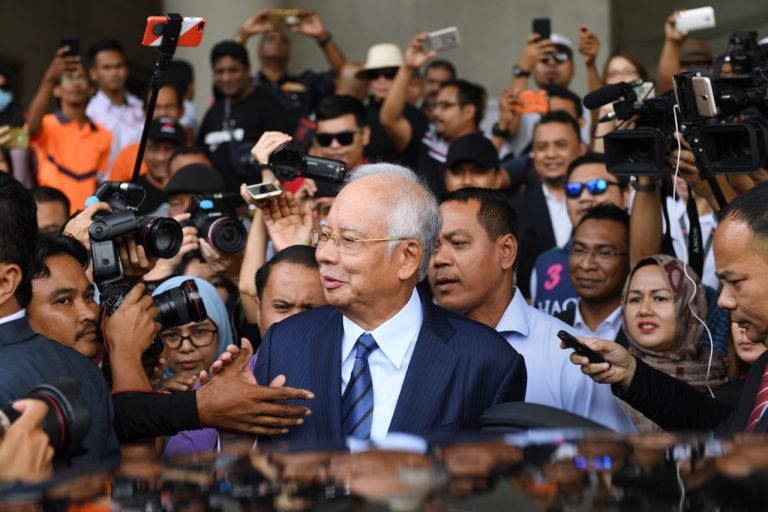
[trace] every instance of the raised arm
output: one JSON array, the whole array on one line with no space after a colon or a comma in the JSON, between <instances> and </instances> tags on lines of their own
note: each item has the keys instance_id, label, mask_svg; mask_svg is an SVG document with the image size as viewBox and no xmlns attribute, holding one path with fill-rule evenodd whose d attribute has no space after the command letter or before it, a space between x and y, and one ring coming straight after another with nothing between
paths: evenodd
<instances>
[{"instance_id":1,"label":"raised arm","mask_svg":"<svg viewBox=\"0 0 768 512\"><path fill-rule=\"evenodd\" d=\"M64 56L70 47L66 46L57 50L55 55L44 75L36 92L29 106L28 117L28 125L31 138L37 137L40 134L42 117L48 112L48 105L53 93L53 89L64 74L73 72L81 65L79 56Z\"/></svg>"},{"instance_id":2,"label":"raised arm","mask_svg":"<svg viewBox=\"0 0 768 512\"><path fill-rule=\"evenodd\" d=\"M680 72L681 44L684 39L687 35L687 32L680 32L676 30L676 14L680 11L675 11L666 18L664 27L665 33L665 39L661 54L659 58L657 69L656 90L657 95L665 94L673 89L673 79L674 75Z\"/></svg>"},{"instance_id":3,"label":"raised arm","mask_svg":"<svg viewBox=\"0 0 768 512\"><path fill-rule=\"evenodd\" d=\"M331 33L327 31L322 21L316 12L308 10L300 10L299 15L300 23L289 26L292 31L298 33L314 38L322 50L333 72L334 76L339 76L342 68L346 60L343 53L333 39Z\"/></svg>"}]
</instances>

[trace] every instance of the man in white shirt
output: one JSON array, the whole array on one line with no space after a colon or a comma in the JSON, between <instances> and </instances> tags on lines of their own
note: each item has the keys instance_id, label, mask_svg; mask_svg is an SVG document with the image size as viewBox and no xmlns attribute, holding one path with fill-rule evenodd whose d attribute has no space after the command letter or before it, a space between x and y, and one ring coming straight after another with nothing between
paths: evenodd
<instances>
[{"instance_id":1,"label":"man in white shirt","mask_svg":"<svg viewBox=\"0 0 768 512\"><path fill-rule=\"evenodd\" d=\"M98 85L98 91L91 99L86 109L86 115L94 121L106 127L113 135L108 166L110 169L119 151L126 146L140 140L145 118L141 100L127 92L126 85L128 71L123 46L115 39L102 39L93 43L88 50L90 79Z\"/></svg>"},{"instance_id":2,"label":"man in white shirt","mask_svg":"<svg viewBox=\"0 0 768 512\"><path fill-rule=\"evenodd\" d=\"M267 333L258 353L255 374L259 382L268 382L282 374L289 385L310 389L316 394L312 414L306 418L302 427L289 432L290 439L339 440L345 437L380 439L389 432L430 433L479 429L479 416L492 404L523 399L527 374L522 357L491 329L452 314L420 298L415 284L426 276L430 251L434 246L440 222L436 199L413 172L393 164L375 164L358 167L337 197L321 229L312 233L325 296L330 305L292 316L272 327Z\"/></svg>"},{"instance_id":3,"label":"man in white shirt","mask_svg":"<svg viewBox=\"0 0 768 512\"><path fill-rule=\"evenodd\" d=\"M518 251L516 217L505 195L497 191L471 188L456 191L444 196L440 206L443 222L438 242L430 263L429 278L437 303L443 307L495 328L520 353L525 357L529 380L525 400L569 411L621 432L634 432L633 426L607 387L601 387L580 373L569 369L568 353L560 349L556 334L560 329L570 330L566 324L528 305L514 284L514 268Z\"/></svg>"}]
</instances>

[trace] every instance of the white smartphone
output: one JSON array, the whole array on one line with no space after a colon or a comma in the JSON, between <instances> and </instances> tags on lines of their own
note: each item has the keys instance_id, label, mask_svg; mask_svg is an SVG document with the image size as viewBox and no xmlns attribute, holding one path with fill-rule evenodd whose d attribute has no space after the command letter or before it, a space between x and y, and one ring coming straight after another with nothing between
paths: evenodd
<instances>
[{"instance_id":1,"label":"white smartphone","mask_svg":"<svg viewBox=\"0 0 768 512\"><path fill-rule=\"evenodd\" d=\"M429 36L422 45L423 52L436 51L442 51L453 48L458 47L461 43L459 32L457 27L453 26L428 33Z\"/></svg>"},{"instance_id":2,"label":"white smartphone","mask_svg":"<svg viewBox=\"0 0 768 512\"><path fill-rule=\"evenodd\" d=\"M647 99L653 98L655 95L655 86L654 82L650 81L646 81L639 85L633 88L635 92L639 101L643 101Z\"/></svg>"},{"instance_id":3,"label":"white smartphone","mask_svg":"<svg viewBox=\"0 0 768 512\"><path fill-rule=\"evenodd\" d=\"M699 8L682 11L677 14L676 19L676 30L682 32L687 32L709 28L712 28L716 26L714 7L708 6Z\"/></svg>"},{"instance_id":4,"label":"white smartphone","mask_svg":"<svg viewBox=\"0 0 768 512\"><path fill-rule=\"evenodd\" d=\"M276 184L269 182L265 182L246 186L247 190L253 199L258 200L262 200L278 196L283 192Z\"/></svg>"},{"instance_id":5,"label":"white smartphone","mask_svg":"<svg viewBox=\"0 0 768 512\"><path fill-rule=\"evenodd\" d=\"M715 117L718 112L714 97L714 92L709 77L696 76L691 78L692 89L695 96L697 110L699 115L703 117Z\"/></svg>"}]
</instances>

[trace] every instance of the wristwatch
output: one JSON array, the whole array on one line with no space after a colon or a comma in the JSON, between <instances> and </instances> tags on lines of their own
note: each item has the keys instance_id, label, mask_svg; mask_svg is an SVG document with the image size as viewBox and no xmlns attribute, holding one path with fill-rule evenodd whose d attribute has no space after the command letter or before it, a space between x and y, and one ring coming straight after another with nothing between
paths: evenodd
<instances>
[{"instance_id":1,"label":"wristwatch","mask_svg":"<svg viewBox=\"0 0 768 512\"><path fill-rule=\"evenodd\" d=\"M530 71L522 68L517 64L515 64L512 71L513 77L517 78L520 77L529 77L530 75Z\"/></svg>"},{"instance_id":2,"label":"wristwatch","mask_svg":"<svg viewBox=\"0 0 768 512\"><path fill-rule=\"evenodd\" d=\"M630 178L630 187L634 190L638 192L652 192L658 189L657 184L655 180L650 183L645 183L643 184L639 183L637 175Z\"/></svg>"},{"instance_id":3,"label":"wristwatch","mask_svg":"<svg viewBox=\"0 0 768 512\"><path fill-rule=\"evenodd\" d=\"M503 130L499 127L499 123L497 122L492 125L492 135L497 137L501 137L507 139L511 138L511 133L507 130Z\"/></svg>"}]
</instances>

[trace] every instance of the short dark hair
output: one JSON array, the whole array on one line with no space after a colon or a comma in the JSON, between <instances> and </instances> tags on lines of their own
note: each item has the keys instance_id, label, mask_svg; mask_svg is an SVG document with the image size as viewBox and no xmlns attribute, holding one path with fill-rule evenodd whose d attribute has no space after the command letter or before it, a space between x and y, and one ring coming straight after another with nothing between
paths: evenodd
<instances>
[{"instance_id":1,"label":"short dark hair","mask_svg":"<svg viewBox=\"0 0 768 512\"><path fill-rule=\"evenodd\" d=\"M569 164L567 172L566 179L570 177L574 170L579 167L585 165L594 164L601 165L607 168L607 162L604 154L588 151L583 155L578 157ZM625 189L629 187L629 177L625 176L614 176L619 184L620 188Z\"/></svg>"},{"instance_id":2,"label":"short dark hair","mask_svg":"<svg viewBox=\"0 0 768 512\"><path fill-rule=\"evenodd\" d=\"M627 211L611 203L597 203L590 207L579 222L574 228L574 232L587 221L592 220L608 220L616 222L620 224L626 229L627 237L629 236L629 215Z\"/></svg>"},{"instance_id":3,"label":"short dark hair","mask_svg":"<svg viewBox=\"0 0 768 512\"><path fill-rule=\"evenodd\" d=\"M764 242L768 242L768 210L765 206L768 201L768 182L759 182L752 188L740 194L719 213L718 217L721 221L727 218L739 222L745 223L754 236ZM764 258L768 259L768 255L764 255Z\"/></svg>"},{"instance_id":4,"label":"short dark hair","mask_svg":"<svg viewBox=\"0 0 768 512\"><path fill-rule=\"evenodd\" d=\"M32 272L32 279L46 278L50 276L50 270L46 263L49 258L59 255L66 255L74 258L84 270L88 267L90 259L88 251L83 244L76 239L68 235L62 234L56 234L56 235L40 237L37 241L34 266Z\"/></svg>"},{"instance_id":5,"label":"short dark hair","mask_svg":"<svg viewBox=\"0 0 768 512\"><path fill-rule=\"evenodd\" d=\"M546 114L542 115L539 121L534 128L534 136L537 129L540 125L551 123L559 123L564 124L572 128L579 142L581 142L581 138L580 127L577 121L569 114L563 111L553 111Z\"/></svg>"},{"instance_id":6,"label":"short dark hair","mask_svg":"<svg viewBox=\"0 0 768 512\"><path fill-rule=\"evenodd\" d=\"M168 76L170 81L179 85L184 93L185 93L194 80L194 70L190 63L184 60L172 60L168 66Z\"/></svg>"},{"instance_id":7,"label":"short dark hair","mask_svg":"<svg viewBox=\"0 0 768 512\"><path fill-rule=\"evenodd\" d=\"M177 157L181 155L200 154L206 156L210 161L210 156L206 149L199 146L179 146L171 155L168 161L169 164Z\"/></svg>"},{"instance_id":8,"label":"short dark hair","mask_svg":"<svg viewBox=\"0 0 768 512\"><path fill-rule=\"evenodd\" d=\"M322 121L334 119L351 114L355 116L356 123L358 127L362 127L366 125L366 119L365 108L361 101L352 96L346 95L331 95L325 97L317 104L316 111L316 121Z\"/></svg>"},{"instance_id":9,"label":"short dark hair","mask_svg":"<svg viewBox=\"0 0 768 512\"><path fill-rule=\"evenodd\" d=\"M92 43L89 47L87 52L89 68L95 65L96 58L99 53L103 51L115 51L121 54L125 59L125 52L121 43L117 40L113 38L101 38Z\"/></svg>"},{"instance_id":10,"label":"short dark hair","mask_svg":"<svg viewBox=\"0 0 768 512\"><path fill-rule=\"evenodd\" d=\"M255 277L255 281L257 292L257 297L261 299L264 291L267 287L272 268L278 264L285 263L298 265L312 269L319 269L319 265L315 256L315 250L312 246L298 245L294 245L285 248L274 254L272 258L261 266L258 270Z\"/></svg>"},{"instance_id":11,"label":"short dark hair","mask_svg":"<svg viewBox=\"0 0 768 512\"><path fill-rule=\"evenodd\" d=\"M245 67L250 67L250 62L247 50L244 45L232 40L226 40L218 43L212 48L210 56L211 66L215 66L218 60L223 57L230 57L241 62Z\"/></svg>"},{"instance_id":12,"label":"short dark hair","mask_svg":"<svg viewBox=\"0 0 768 512\"><path fill-rule=\"evenodd\" d=\"M581 99L578 95L569 89L556 84L549 84L545 87L548 97L555 97L564 99L570 101L574 105L578 120L583 117L583 111Z\"/></svg>"},{"instance_id":13,"label":"short dark hair","mask_svg":"<svg viewBox=\"0 0 768 512\"><path fill-rule=\"evenodd\" d=\"M451 74L451 79L455 79L457 73L454 65L449 61L445 59L436 59L431 61L426 65L424 75L431 69L444 69Z\"/></svg>"},{"instance_id":14,"label":"short dark hair","mask_svg":"<svg viewBox=\"0 0 768 512\"><path fill-rule=\"evenodd\" d=\"M165 81L159 88L167 87L171 87L175 92L177 96L177 105L181 108L184 102L184 95L183 88L177 82L171 81ZM152 89L152 85L150 84L145 88L142 100L143 105L141 106L146 113L149 99Z\"/></svg>"},{"instance_id":15,"label":"short dark hair","mask_svg":"<svg viewBox=\"0 0 768 512\"><path fill-rule=\"evenodd\" d=\"M518 225L516 213L507 195L500 191L474 187L469 187L443 194L440 198L440 204L451 201L465 203L475 199L480 205L476 217L479 224L484 228L490 239L494 240L509 233L518 240Z\"/></svg>"},{"instance_id":16,"label":"short dark hair","mask_svg":"<svg viewBox=\"0 0 768 512\"><path fill-rule=\"evenodd\" d=\"M32 195L24 186L11 176L6 174L0 174L0 262L19 265L22 275L21 280L15 292L15 297L21 307L26 307L31 299L31 272L33 266L37 233L36 204Z\"/></svg>"},{"instance_id":17,"label":"short dark hair","mask_svg":"<svg viewBox=\"0 0 768 512\"><path fill-rule=\"evenodd\" d=\"M439 88L454 87L457 89L457 98L459 103L462 107L470 104L475 106L476 110L474 120L478 127L485 113L486 90L481 86L462 79L453 79L443 83Z\"/></svg>"},{"instance_id":18,"label":"short dark hair","mask_svg":"<svg viewBox=\"0 0 768 512\"><path fill-rule=\"evenodd\" d=\"M70 211L71 204L67 196L59 190L55 188L44 186L39 186L32 191L33 196L36 203L59 202L64 208L68 215Z\"/></svg>"}]
</instances>

